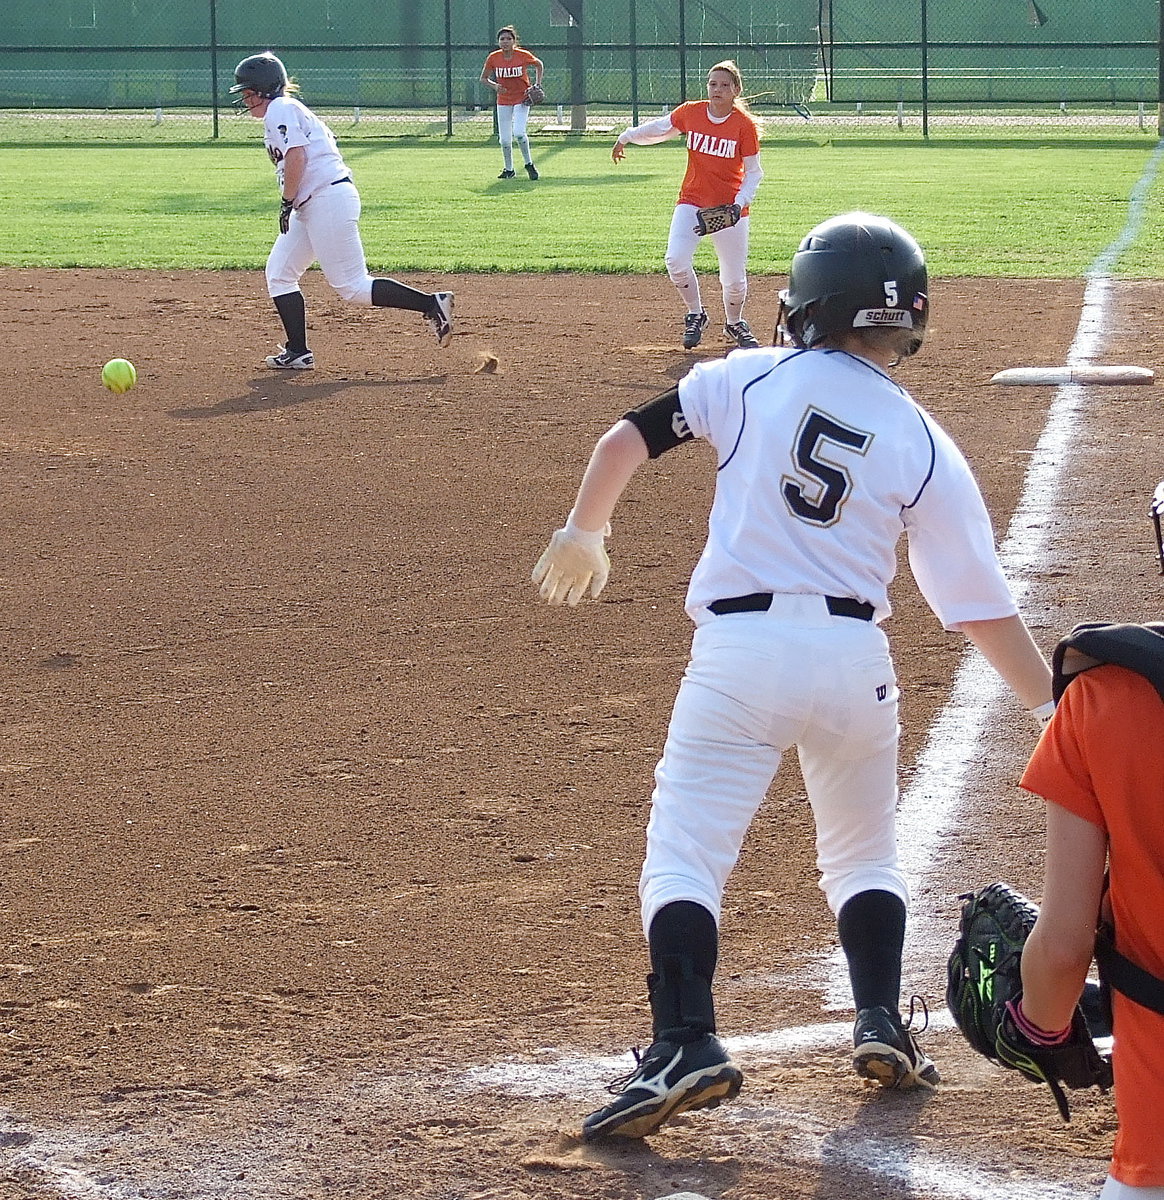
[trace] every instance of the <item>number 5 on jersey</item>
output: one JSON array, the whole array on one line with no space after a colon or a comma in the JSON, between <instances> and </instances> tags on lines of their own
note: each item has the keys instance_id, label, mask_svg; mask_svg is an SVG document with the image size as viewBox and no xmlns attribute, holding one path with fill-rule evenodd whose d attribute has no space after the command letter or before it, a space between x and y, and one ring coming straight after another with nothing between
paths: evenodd
<instances>
[{"instance_id":1,"label":"number 5 on jersey","mask_svg":"<svg viewBox=\"0 0 1164 1200\"><path fill-rule=\"evenodd\" d=\"M811 407L805 414L797 433L793 456L800 473L807 481L790 475L782 476L782 493L789 511L800 520L826 527L833 525L840 519L841 510L852 489L852 477L844 466L825 457L828 444L864 456L873 440L873 435L844 425L825 413Z\"/></svg>"}]
</instances>

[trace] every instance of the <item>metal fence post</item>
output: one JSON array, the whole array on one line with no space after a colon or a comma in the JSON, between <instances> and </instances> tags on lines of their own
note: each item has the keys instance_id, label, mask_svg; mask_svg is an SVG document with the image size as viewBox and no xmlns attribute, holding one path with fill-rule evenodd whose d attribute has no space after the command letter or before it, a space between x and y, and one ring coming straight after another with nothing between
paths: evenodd
<instances>
[{"instance_id":1,"label":"metal fence post","mask_svg":"<svg viewBox=\"0 0 1164 1200\"><path fill-rule=\"evenodd\" d=\"M638 88L638 64L636 0L629 0L629 32L630 72L632 119L631 124L636 127L639 123Z\"/></svg>"},{"instance_id":2,"label":"metal fence post","mask_svg":"<svg viewBox=\"0 0 1164 1200\"><path fill-rule=\"evenodd\" d=\"M209 0L209 27L212 119L212 137L216 140L219 136L219 115L218 92L216 9L216 0Z\"/></svg>"},{"instance_id":3,"label":"metal fence post","mask_svg":"<svg viewBox=\"0 0 1164 1200\"><path fill-rule=\"evenodd\" d=\"M496 21L495 0L489 0L488 9L489 36L486 44L490 47L490 52L498 46L496 33L497 29ZM493 95L491 104L493 137L499 141L499 134L498 117L496 101L496 95Z\"/></svg>"},{"instance_id":4,"label":"metal fence post","mask_svg":"<svg viewBox=\"0 0 1164 1200\"><path fill-rule=\"evenodd\" d=\"M680 94L677 100L681 103L687 100L686 72L686 5L685 0L678 0L678 39L679 61L679 82Z\"/></svg>"},{"instance_id":5,"label":"metal fence post","mask_svg":"<svg viewBox=\"0 0 1164 1200\"><path fill-rule=\"evenodd\" d=\"M453 134L453 101L452 56L452 33L451 0L445 0L444 6L445 26L445 73L446 95L446 133L450 138Z\"/></svg>"},{"instance_id":6,"label":"metal fence post","mask_svg":"<svg viewBox=\"0 0 1164 1200\"><path fill-rule=\"evenodd\" d=\"M929 115L928 102L928 23L927 0L921 0L921 87L922 109L922 129L923 139L928 139L928 119Z\"/></svg>"}]
</instances>

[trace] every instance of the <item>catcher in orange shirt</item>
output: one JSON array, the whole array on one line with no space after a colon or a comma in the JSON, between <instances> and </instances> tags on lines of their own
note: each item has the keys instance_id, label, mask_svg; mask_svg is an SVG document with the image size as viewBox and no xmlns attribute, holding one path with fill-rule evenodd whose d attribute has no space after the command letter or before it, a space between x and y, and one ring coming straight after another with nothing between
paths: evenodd
<instances>
[{"instance_id":1,"label":"catcher in orange shirt","mask_svg":"<svg viewBox=\"0 0 1164 1200\"><path fill-rule=\"evenodd\" d=\"M517 31L511 24L499 29L497 37L499 48L488 55L481 74L481 81L497 93L498 134L503 153L504 168L498 178L503 180L514 179L513 143L515 139L523 155L525 170L531 180L538 180L539 174L532 160L527 130L531 89L541 90L544 78L544 64L531 51L519 46Z\"/></svg>"},{"instance_id":2,"label":"catcher in orange shirt","mask_svg":"<svg viewBox=\"0 0 1164 1200\"><path fill-rule=\"evenodd\" d=\"M706 231L716 251L723 297L726 338L741 348L753 348L760 345L742 314L747 292L748 212L763 175L760 163L758 126L741 98L742 80L738 66L728 59L713 66L707 76L707 100L684 103L665 116L623 131L612 148L612 160L623 161L626 144L652 145L685 133L689 160L671 225L665 258L668 275L687 305L682 346L693 350L700 342L708 322L693 264L700 238ZM715 231L706 228L699 210L725 205L726 226Z\"/></svg>"},{"instance_id":3,"label":"catcher in orange shirt","mask_svg":"<svg viewBox=\"0 0 1164 1200\"><path fill-rule=\"evenodd\" d=\"M1022 994L1011 1013L1028 1056L1038 1063L1040 1052L1069 1040L1073 1015L1094 953L1111 992L1115 1102L1119 1122L1109 1175L1100 1193L1101 1200L1164 1200L1164 1140L1161 1136L1161 1113L1164 1108L1164 940L1159 919L1164 906L1164 675L1164 624L1079 624L1054 652L1054 692L1060 702L1022 777L1021 786L1046 800L1045 881L1041 911L1021 955Z\"/></svg>"}]
</instances>

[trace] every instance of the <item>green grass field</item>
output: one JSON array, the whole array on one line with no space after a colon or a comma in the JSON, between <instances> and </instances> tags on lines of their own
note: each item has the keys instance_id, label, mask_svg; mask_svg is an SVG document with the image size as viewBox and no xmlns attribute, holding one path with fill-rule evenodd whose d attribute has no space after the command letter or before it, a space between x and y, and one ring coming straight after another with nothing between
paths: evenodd
<instances>
[{"instance_id":1,"label":"green grass field","mask_svg":"<svg viewBox=\"0 0 1164 1200\"><path fill-rule=\"evenodd\" d=\"M801 235L820 219L855 207L886 213L907 226L926 247L932 273L939 276L1078 277L1124 227L1128 199L1156 149L1152 138L1094 138L1078 143L1001 138L925 143L916 138L832 141L819 144L775 137L763 142L764 181L753 209L751 271L782 273ZM657 272L686 153L679 143L629 148L626 161L616 166L608 156L613 137L533 140L541 181L498 181L499 147L400 141L343 144L365 203L361 230L373 270ZM250 143L143 146L8 144L0 151L0 264L13 267L261 268L275 232L279 194L256 127ZM1124 253L1117 270L1132 277L1164 277L1163 183L1154 182L1144 234ZM701 269L715 269L710 247L696 260Z\"/></svg>"}]
</instances>

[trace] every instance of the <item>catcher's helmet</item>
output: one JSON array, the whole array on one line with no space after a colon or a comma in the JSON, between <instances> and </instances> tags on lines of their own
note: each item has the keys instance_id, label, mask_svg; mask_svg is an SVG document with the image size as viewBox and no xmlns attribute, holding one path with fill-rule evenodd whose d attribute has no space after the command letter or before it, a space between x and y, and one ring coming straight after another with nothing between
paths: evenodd
<instances>
[{"instance_id":1,"label":"catcher's helmet","mask_svg":"<svg viewBox=\"0 0 1164 1200\"><path fill-rule=\"evenodd\" d=\"M229 90L232 94L249 90L271 100L282 93L288 84L288 77L282 61L269 50L248 57L240 62L234 72L235 83Z\"/></svg>"},{"instance_id":2,"label":"catcher's helmet","mask_svg":"<svg viewBox=\"0 0 1164 1200\"><path fill-rule=\"evenodd\" d=\"M859 328L897 328L914 332L903 354L913 354L922 344L928 315L928 276L923 252L913 236L887 218L854 211L826 220L808 233L792 259L787 290L781 291L779 324L797 347L811 348L823 340Z\"/></svg>"}]
</instances>

